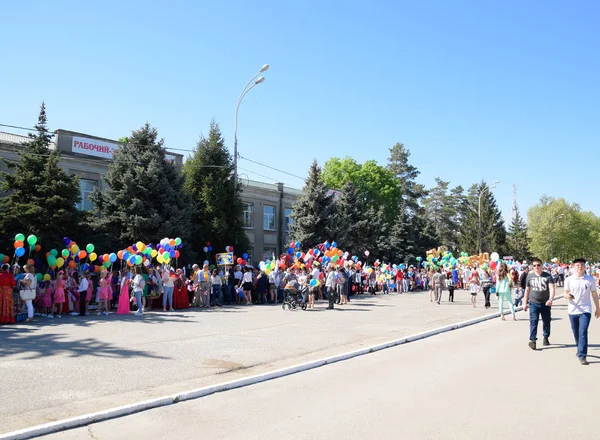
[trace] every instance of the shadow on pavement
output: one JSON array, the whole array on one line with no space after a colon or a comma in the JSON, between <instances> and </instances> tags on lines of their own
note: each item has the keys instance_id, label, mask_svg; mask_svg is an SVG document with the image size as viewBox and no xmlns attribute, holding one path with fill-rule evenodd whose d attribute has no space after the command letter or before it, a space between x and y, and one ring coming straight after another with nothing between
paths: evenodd
<instances>
[{"instance_id":1,"label":"shadow on pavement","mask_svg":"<svg viewBox=\"0 0 600 440\"><path fill-rule=\"evenodd\" d=\"M87 338L74 341L58 334L39 334L40 328L29 326L20 326L16 327L0 327L0 357L15 355L25 355L24 359L28 360L58 355L66 355L72 357L81 357L86 356L108 358L139 358L168 359L168 357L160 356L140 350L122 348L94 338Z\"/></svg>"}]
</instances>

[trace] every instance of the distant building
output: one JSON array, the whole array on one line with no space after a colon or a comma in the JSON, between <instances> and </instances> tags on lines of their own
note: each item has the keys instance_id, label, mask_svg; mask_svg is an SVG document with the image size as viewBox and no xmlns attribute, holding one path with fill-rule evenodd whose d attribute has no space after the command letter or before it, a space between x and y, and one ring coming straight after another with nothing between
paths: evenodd
<instances>
[{"instance_id":1,"label":"distant building","mask_svg":"<svg viewBox=\"0 0 600 440\"><path fill-rule=\"evenodd\" d=\"M248 253L250 262L255 264L263 259L270 259L273 252L277 255L285 251L290 240L288 227L293 224L292 206L302 191L284 187L283 183L271 184L242 179L242 200L244 204L243 222L252 247ZM59 129L55 131L51 148L58 149L61 153L59 164L67 173L79 176L81 196L77 206L79 210L90 210L94 207L88 197L97 186L101 190L106 189L102 177L107 171L114 151L119 145L118 141L71 131ZM26 136L0 132L0 157L10 160L18 160L17 153L21 145L30 139ZM167 157L180 167L183 163L183 154L167 152ZM9 171L6 165L0 160L0 171Z\"/></svg>"}]
</instances>

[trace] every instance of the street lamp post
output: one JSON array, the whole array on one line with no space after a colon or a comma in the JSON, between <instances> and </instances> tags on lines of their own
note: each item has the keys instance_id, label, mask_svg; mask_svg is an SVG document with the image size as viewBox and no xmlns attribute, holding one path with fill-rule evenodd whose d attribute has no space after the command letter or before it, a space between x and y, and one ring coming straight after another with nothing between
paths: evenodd
<instances>
[{"instance_id":1,"label":"street lamp post","mask_svg":"<svg viewBox=\"0 0 600 440\"><path fill-rule=\"evenodd\" d=\"M485 187L479 192L478 211L478 242L479 254L483 253L482 252L482 235L481 212L481 199L483 194L490 189L494 189L500 182L499 180L494 182L494 184L490 187Z\"/></svg>"},{"instance_id":2,"label":"street lamp post","mask_svg":"<svg viewBox=\"0 0 600 440\"><path fill-rule=\"evenodd\" d=\"M238 159L237 142L237 136L238 114L240 105L245 95L253 88L257 85L263 82L265 78L261 76L260 78L256 79L259 75L269 69L269 65L265 63L258 73L251 78L245 86L240 95L237 102L235 113L234 138L234 182L237 186L237 163ZM250 87L250 85L254 80L254 82Z\"/></svg>"}]
</instances>

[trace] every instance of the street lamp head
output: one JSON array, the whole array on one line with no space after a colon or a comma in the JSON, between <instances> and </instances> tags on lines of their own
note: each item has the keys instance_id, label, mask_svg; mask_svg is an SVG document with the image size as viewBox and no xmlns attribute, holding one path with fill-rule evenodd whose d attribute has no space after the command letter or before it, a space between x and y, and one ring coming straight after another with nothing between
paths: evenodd
<instances>
[{"instance_id":1,"label":"street lamp head","mask_svg":"<svg viewBox=\"0 0 600 440\"><path fill-rule=\"evenodd\" d=\"M268 70L270 66L268 64L264 64L266 65L263 65L259 72L260 73L264 72Z\"/></svg>"},{"instance_id":2,"label":"street lamp head","mask_svg":"<svg viewBox=\"0 0 600 440\"><path fill-rule=\"evenodd\" d=\"M264 82L265 78L261 76L261 77L258 78L255 82L256 85L261 83Z\"/></svg>"}]
</instances>

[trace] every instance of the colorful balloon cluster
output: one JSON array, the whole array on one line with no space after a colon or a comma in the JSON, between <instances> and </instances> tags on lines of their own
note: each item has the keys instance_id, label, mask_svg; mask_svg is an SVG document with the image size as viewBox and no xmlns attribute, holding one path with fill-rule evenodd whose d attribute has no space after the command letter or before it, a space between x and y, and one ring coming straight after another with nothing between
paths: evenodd
<instances>
[{"instance_id":1,"label":"colorful balloon cluster","mask_svg":"<svg viewBox=\"0 0 600 440\"><path fill-rule=\"evenodd\" d=\"M117 254L109 254L109 261L114 262L117 258L123 261L130 267L137 265L149 266L154 257L159 264L169 264L171 260L179 258L180 254L179 250L182 246L182 242L181 238L167 238L162 239L157 245L150 244L146 244L140 241L133 244L126 249L117 252Z\"/></svg>"},{"instance_id":2,"label":"colorful balloon cluster","mask_svg":"<svg viewBox=\"0 0 600 440\"><path fill-rule=\"evenodd\" d=\"M25 242L25 236L21 233L17 233L14 240L15 255L18 259L26 254L25 245L27 244L29 248L30 254L34 251L38 252L41 248L41 245L37 244L38 238L34 235L29 235ZM2 262L8 262L7 257L2 254Z\"/></svg>"}]
</instances>

